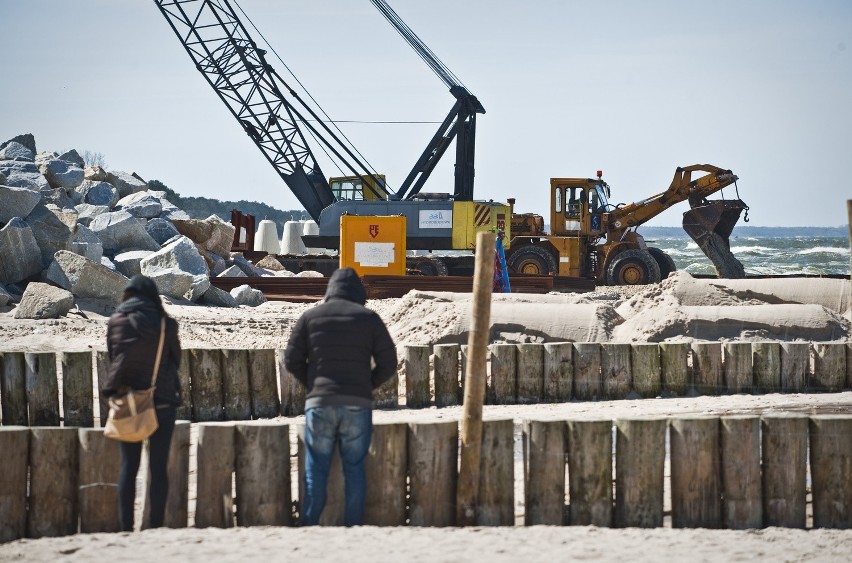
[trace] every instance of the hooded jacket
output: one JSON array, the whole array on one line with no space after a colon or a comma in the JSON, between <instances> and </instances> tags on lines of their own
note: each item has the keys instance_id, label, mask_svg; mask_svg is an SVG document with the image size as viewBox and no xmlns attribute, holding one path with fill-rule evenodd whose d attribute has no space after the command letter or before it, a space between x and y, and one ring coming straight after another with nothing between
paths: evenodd
<instances>
[{"instance_id":1,"label":"hooded jacket","mask_svg":"<svg viewBox=\"0 0 852 563\"><path fill-rule=\"evenodd\" d=\"M350 268L335 270L329 281L324 302L304 313L298 320L291 333L285 352L285 365L288 371L307 388L306 408L330 405L372 407L372 391L396 374L397 358L395 345L379 315L365 307L366 292L356 272Z\"/></svg>"}]
</instances>

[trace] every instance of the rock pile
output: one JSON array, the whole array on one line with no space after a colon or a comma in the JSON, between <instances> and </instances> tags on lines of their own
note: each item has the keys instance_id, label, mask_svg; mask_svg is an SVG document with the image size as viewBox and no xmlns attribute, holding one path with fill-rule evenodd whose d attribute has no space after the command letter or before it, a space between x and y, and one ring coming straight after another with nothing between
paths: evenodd
<instances>
[{"instance_id":1,"label":"rock pile","mask_svg":"<svg viewBox=\"0 0 852 563\"><path fill-rule=\"evenodd\" d=\"M226 271L250 276L293 275L286 271L273 271L253 265L240 254L230 252L235 228L215 215L203 220L192 219L168 200L165 192L151 190L138 174L106 170L99 166L86 167L83 158L73 149L62 154L37 151L33 134L23 134L0 144L0 306L17 301L16 318L46 318L65 314L74 303L68 296L104 299L117 302L129 277L141 273L154 278L163 296L219 306L258 305L264 300L247 287L232 295L212 287L209 277Z\"/></svg>"}]
</instances>

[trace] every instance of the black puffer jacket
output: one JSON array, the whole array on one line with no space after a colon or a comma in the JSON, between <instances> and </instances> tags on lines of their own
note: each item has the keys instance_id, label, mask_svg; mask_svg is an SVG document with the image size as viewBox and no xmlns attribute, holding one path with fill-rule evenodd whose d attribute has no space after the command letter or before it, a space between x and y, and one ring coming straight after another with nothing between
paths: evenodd
<instances>
[{"instance_id":1,"label":"black puffer jacket","mask_svg":"<svg viewBox=\"0 0 852 563\"><path fill-rule=\"evenodd\" d=\"M356 272L349 267L335 271L330 280L325 296L325 302L307 311L300 317L292 331L285 352L285 365L289 372L308 388L306 408L327 405L372 406L372 391L395 374L397 362L395 345L382 320L376 313L364 307L366 292ZM375 362L375 367L371 369L371 360Z\"/></svg>"},{"instance_id":2,"label":"black puffer jacket","mask_svg":"<svg viewBox=\"0 0 852 563\"><path fill-rule=\"evenodd\" d=\"M150 387L160 334L162 309L145 297L133 297L122 303L114 314L109 318L107 333L108 354L111 362L108 379L102 391L105 396L110 396L119 392L123 392L122 388L130 387L135 390L143 390ZM167 316L164 344L155 393L155 404L181 404L181 388L177 374L181 358L181 349L178 336L178 323L173 319Z\"/></svg>"}]
</instances>

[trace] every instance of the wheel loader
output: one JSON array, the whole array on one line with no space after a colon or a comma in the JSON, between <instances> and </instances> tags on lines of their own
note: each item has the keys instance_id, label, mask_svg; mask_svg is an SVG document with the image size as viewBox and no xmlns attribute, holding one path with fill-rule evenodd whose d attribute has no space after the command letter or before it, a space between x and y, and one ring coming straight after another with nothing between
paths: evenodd
<instances>
[{"instance_id":1,"label":"wheel loader","mask_svg":"<svg viewBox=\"0 0 852 563\"><path fill-rule=\"evenodd\" d=\"M707 164L677 168L669 189L638 202L614 205L610 203L611 191L599 170L596 178L551 178L550 233L545 232L544 216L534 214L514 214L514 199L508 199L511 210L511 236L507 260L510 269L519 274L543 274L590 278L607 285L631 285L657 283L676 269L674 262L663 250L648 246L636 228L679 202L689 201L691 209L684 213L683 227L713 263L719 276L725 278L744 278L743 267L730 251L729 237L742 212L749 210L741 199L706 200L708 196L736 183L738 178L731 171Z\"/></svg>"}]
</instances>

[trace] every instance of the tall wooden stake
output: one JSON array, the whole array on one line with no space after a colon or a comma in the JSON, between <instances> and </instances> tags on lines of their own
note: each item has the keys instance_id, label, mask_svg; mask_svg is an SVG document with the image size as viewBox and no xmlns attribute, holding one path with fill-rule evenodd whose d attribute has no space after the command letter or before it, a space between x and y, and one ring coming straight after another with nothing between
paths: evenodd
<instances>
[{"instance_id":1,"label":"tall wooden stake","mask_svg":"<svg viewBox=\"0 0 852 563\"><path fill-rule=\"evenodd\" d=\"M472 320L468 343L461 437L460 469L457 485L457 524L462 526L476 525L476 510L479 494L479 482L483 425L482 420L483 405L486 385L486 363L495 257L496 236L492 233L480 232L477 236L476 257L473 284L473 297Z\"/></svg>"},{"instance_id":2,"label":"tall wooden stake","mask_svg":"<svg viewBox=\"0 0 852 563\"><path fill-rule=\"evenodd\" d=\"M847 200L848 224L849 231L850 235L850 248L852 248L852 200ZM850 281L852 281L852 252L850 252ZM850 308L852 308L852 290L850 290Z\"/></svg>"}]
</instances>

